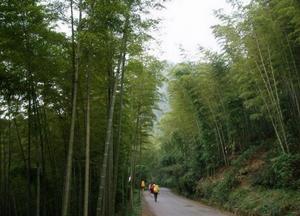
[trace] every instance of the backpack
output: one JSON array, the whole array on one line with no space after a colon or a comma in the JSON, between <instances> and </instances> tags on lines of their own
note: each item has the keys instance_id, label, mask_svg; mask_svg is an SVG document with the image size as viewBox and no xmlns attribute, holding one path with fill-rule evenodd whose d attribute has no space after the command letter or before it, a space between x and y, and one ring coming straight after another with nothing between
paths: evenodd
<instances>
[{"instance_id":1,"label":"backpack","mask_svg":"<svg viewBox=\"0 0 300 216\"><path fill-rule=\"evenodd\" d=\"M153 188L154 193L158 193L160 190L158 185L155 185L154 190Z\"/></svg>"}]
</instances>

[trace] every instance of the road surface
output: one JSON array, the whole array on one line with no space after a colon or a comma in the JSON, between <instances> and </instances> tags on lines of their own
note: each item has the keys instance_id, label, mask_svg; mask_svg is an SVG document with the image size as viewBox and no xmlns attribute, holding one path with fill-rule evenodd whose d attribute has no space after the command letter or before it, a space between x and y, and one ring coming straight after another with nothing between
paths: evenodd
<instances>
[{"instance_id":1,"label":"road surface","mask_svg":"<svg viewBox=\"0 0 300 216\"><path fill-rule=\"evenodd\" d=\"M142 216L228 216L231 214L227 214L220 212L220 211L207 206L195 201L189 200L185 198L172 193L169 189L165 188L161 188L160 194L158 196L158 201L156 204L154 201L153 195L146 191L144 192L143 205L143 211Z\"/></svg>"}]
</instances>

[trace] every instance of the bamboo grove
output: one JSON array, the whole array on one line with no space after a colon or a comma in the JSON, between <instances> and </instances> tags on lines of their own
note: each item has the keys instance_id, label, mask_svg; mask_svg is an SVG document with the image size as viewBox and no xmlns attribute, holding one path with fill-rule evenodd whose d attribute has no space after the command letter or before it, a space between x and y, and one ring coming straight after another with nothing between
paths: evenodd
<instances>
[{"instance_id":1,"label":"bamboo grove","mask_svg":"<svg viewBox=\"0 0 300 216\"><path fill-rule=\"evenodd\" d=\"M222 47L221 53L215 53L201 48L202 58L197 62L185 62L174 66L171 70L169 76L169 85L170 111L162 118L160 125L161 131L157 141L162 144L161 149L162 155L160 164L156 165L160 170L158 177L166 184L176 188L180 191L189 195L197 193L197 187L201 188L201 180L215 176L221 170L228 170L237 163L236 159L245 157L252 151L250 156L260 160L265 155L262 163L261 174L255 173L256 177L259 181L253 182L252 186L259 185L268 188L289 188L293 190L299 188L300 118L299 106L300 94L299 34L300 26L300 1L286 0L254 0L246 6L237 1L230 1L236 11L230 15L220 11L216 11L216 16L220 19L220 24L213 27L214 33ZM238 170L230 173L229 178L241 177ZM229 199L229 191L223 191L222 200ZM204 193L211 195L203 185L203 190L199 192L201 197ZM215 184L211 190L217 190ZM228 189L234 190L238 185ZM224 184L219 187L227 188ZM288 215L283 213L277 215Z\"/></svg>"},{"instance_id":2,"label":"bamboo grove","mask_svg":"<svg viewBox=\"0 0 300 216\"><path fill-rule=\"evenodd\" d=\"M72 0L66 1L42 0L2 0L0 4L0 177L0 214L5 216L60 215L96 215L134 215L138 198L135 189L141 177L138 168L141 152L147 143L155 117L154 112L159 97L158 90L163 80L161 74L165 64L144 53L146 42L152 38L147 32L157 24L157 20L147 18L148 11L162 8L160 1L136 0ZM70 27L71 33L60 33L57 29L61 23Z\"/></svg>"}]
</instances>

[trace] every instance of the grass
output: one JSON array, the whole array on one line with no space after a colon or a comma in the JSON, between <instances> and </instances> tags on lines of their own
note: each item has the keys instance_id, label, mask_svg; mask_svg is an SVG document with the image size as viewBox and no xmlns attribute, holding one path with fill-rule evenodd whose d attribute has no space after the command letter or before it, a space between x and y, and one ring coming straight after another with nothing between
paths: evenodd
<instances>
[{"instance_id":1,"label":"grass","mask_svg":"<svg viewBox=\"0 0 300 216\"><path fill-rule=\"evenodd\" d=\"M271 190L263 188L239 188L230 193L228 200L225 204L224 207L231 210L231 211L238 212L244 215L251 215L272 216L295 215L295 216L300 214L300 194L294 191L288 191L280 189Z\"/></svg>"},{"instance_id":2,"label":"grass","mask_svg":"<svg viewBox=\"0 0 300 216\"><path fill-rule=\"evenodd\" d=\"M260 216L300 216L300 192L291 190L279 189L269 189L261 187L244 187L238 186L228 185L226 178L216 182L209 180L203 181L198 185L197 192L198 198L203 199L207 202L211 204L220 206L226 209L239 214L239 215Z\"/></svg>"}]
</instances>

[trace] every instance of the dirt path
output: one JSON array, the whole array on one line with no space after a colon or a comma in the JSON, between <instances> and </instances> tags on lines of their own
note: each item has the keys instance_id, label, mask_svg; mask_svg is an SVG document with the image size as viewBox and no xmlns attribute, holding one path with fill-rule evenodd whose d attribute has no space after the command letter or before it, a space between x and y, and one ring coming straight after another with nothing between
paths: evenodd
<instances>
[{"instance_id":1,"label":"dirt path","mask_svg":"<svg viewBox=\"0 0 300 216\"><path fill-rule=\"evenodd\" d=\"M144 193L143 208L143 212L142 216L229 216L230 214L221 213L220 211L204 205L198 202L186 199L186 198L176 195L169 190L165 188L161 188L161 192L158 196L158 201L156 204L154 201L153 195L146 191Z\"/></svg>"}]
</instances>

